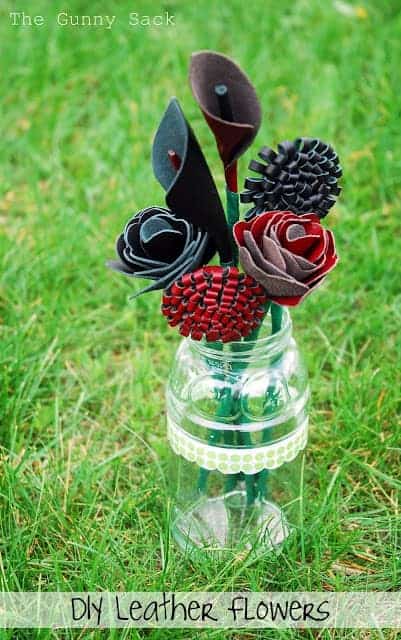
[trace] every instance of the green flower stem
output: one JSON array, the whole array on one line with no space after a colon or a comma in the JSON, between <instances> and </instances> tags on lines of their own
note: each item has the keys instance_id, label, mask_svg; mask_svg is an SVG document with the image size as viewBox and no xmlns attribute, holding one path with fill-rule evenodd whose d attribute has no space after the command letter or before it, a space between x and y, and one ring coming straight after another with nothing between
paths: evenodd
<instances>
[{"instance_id":1,"label":"green flower stem","mask_svg":"<svg viewBox=\"0 0 401 640\"><path fill-rule=\"evenodd\" d=\"M266 498L268 490L268 486L267 482L269 474L268 469L264 469L257 474L257 494L260 499ZM282 306L272 303L271 306L272 330L272 334L276 333L281 329L283 310ZM270 429L264 429L262 435L262 442L266 443L270 441L271 437ZM274 390L268 387L267 393L268 401L266 401L265 406L267 405L272 406L272 395Z\"/></svg>"},{"instance_id":2,"label":"green flower stem","mask_svg":"<svg viewBox=\"0 0 401 640\"><path fill-rule=\"evenodd\" d=\"M236 473L234 474L230 474L227 479L225 488L227 492L232 490L236 487L237 483L243 479L243 473ZM230 344L230 348L232 352L237 353L241 351L243 347L243 342L234 342ZM232 365L232 371L236 373L240 370L246 368L239 363L234 361ZM238 431L232 433L232 440L233 444L237 435L238 443L239 445L243 444L241 437L241 433ZM233 406L238 402L239 401L233 402Z\"/></svg>"},{"instance_id":3,"label":"green flower stem","mask_svg":"<svg viewBox=\"0 0 401 640\"><path fill-rule=\"evenodd\" d=\"M205 493L207 488L207 482L210 471L204 468L200 468L199 472L198 481L198 491L201 493ZM215 430L210 430L208 434L208 444L212 445L213 444L217 444L220 438L219 431Z\"/></svg>"},{"instance_id":4,"label":"green flower stem","mask_svg":"<svg viewBox=\"0 0 401 640\"><path fill-rule=\"evenodd\" d=\"M207 486L207 481L210 471L204 468L199 469L198 484L198 491L202 493L206 492ZM220 438L220 431L211 429L208 433L207 443L210 445L217 444ZM210 343L211 348L222 351L224 345L220 342L216 342L214 343ZM207 358L206 361L209 367L213 368L213 360L211 363ZM215 376L216 378L221 379L221 376ZM216 388L214 393L217 395ZM216 412L216 416L219 414Z\"/></svg>"},{"instance_id":5,"label":"green flower stem","mask_svg":"<svg viewBox=\"0 0 401 640\"><path fill-rule=\"evenodd\" d=\"M220 417L225 417L231 413L232 401L231 389L228 387L223 389L221 397L219 399L219 405L215 415L216 419ZM220 441L222 436L225 444L233 444L234 440L234 433L229 430L224 430L222 435L222 431L213 429L209 430L207 443L210 445L216 444ZM205 494L207 487L207 482L210 471L207 469L201 468L199 472L198 485L198 491ZM228 490L232 490L236 483L236 474L230 474L227 479ZM219 351L223 351L224 346L221 342L209 343L212 348ZM213 376L219 380L224 380L224 373ZM214 364L209 362L207 364L213 368ZM215 394L218 395L218 390L215 389Z\"/></svg>"},{"instance_id":6,"label":"green flower stem","mask_svg":"<svg viewBox=\"0 0 401 640\"><path fill-rule=\"evenodd\" d=\"M225 481L225 493L232 491L236 486L238 478L238 474L234 473L235 474L228 474ZM235 433L230 430L224 430L223 435L224 443L231 446L235 443Z\"/></svg>"},{"instance_id":7,"label":"green flower stem","mask_svg":"<svg viewBox=\"0 0 401 640\"><path fill-rule=\"evenodd\" d=\"M253 504L256 496L255 489L255 478L251 475L238 473L230 475L229 481L227 481L226 486L229 486L231 491L235 487L237 483L243 479L245 480L247 499L247 503L249 506ZM251 334L245 338L239 343L234 343L231 345L231 349L236 352L240 352L243 348L244 343L249 342L256 341L258 337L263 321L262 321L260 325L253 330ZM238 432L239 444L250 444L252 443L250 435L248 432ZM269 311L270 305L270 301L265 304L265 315ZM240 365L234 363L233 368L234 371L238 371ZM239 421L243 420L243 416L241 416ZM241 368L246 369L243 366Z\"/></svg>"},{"instance_id":8,"label":"green flower stem","mask_svg":"<svg viewBox=\"0 0 401 640\"><path fill-rule=\"evenodd\" d=\"M255 485L256 474L245 474L245 483L247 502L247 506L253 506L256 496ZM238 436L240 444L246 446L252 446L252 441L251 434L246 431L238 431Z\"/></svg>"},{"instance_id":9,"label":"green flower stem","mask_svg":"<svg viewBox=\"0 0 401 640\"><path fill-rule=\"evenodd\" d=\"M267 482L269 474L269 469L262 469L257 475L256 483L257 485L257 494L260 499L266 498L268 491L268 484ZM264 429L262 433L262 443L265 444L270 441L271 438L270 429ZM270 392L268 389L268 396Z\"/></svg>"},{"instance_id":10,"label":"green flower stem","mask_svg":"<svg viewBox=\"0 0 401 640\"><path fill-rule=\"evenodd\" d=\"M237 474L228 474L226 478L225 485L225 492L231 491L235 488L237 481ZM235 433L230 430L223 430L223 440L226 445L232 446L235 442ZM231 397L230 415L232 412L232 407L235 400Z\"/></svg>"},{"instance_id":11,"label":"green flower stem","mask_svg":"<svg viewBox=\"0 0 401 640\"><path fill-rule=\"evenodd\" d=\"M227 187L226 190L227 214L227 221L230 228L232 241L233 262L234 266L238 266L238 249L233 237L232 232L233 227L235 223L239 220L239 194L231 191Z\"/></svg>"},{"instance_id":12,"label":"green flower stem","mask_svg":"<svg viewBox=\"0 0 401 640\"><path fill-rule=\"evenodd\" d=\"M273 302L271 304L271 310L272 330L272 334L274 334L278 332L281 328L283 311L283 307Z\"/></svg>"},{"instance_id":13,"label":"green flower stem","mask_svg":"<svg viewBox=\"0 0 401 640\"><path fill-rule=\"evenodd\" d=\"M216 413L216 418L227 416L231 409L232 399L230 387L224 388L220 402L219 407ZM207 482L210 471L202 467L199 472L198 485L198 491L201 493L205 493L207 488ZM209 430L207 443L210 445L216 445L221 439L221 430L214 429Z\"/></svg>"},{"instance_id":14,"label":"green flower stem","mask_svg":"<svg viewBox=\"0 0 401 640\"><path fill-rule=\"evenodd\" d=\"M267 483L269 472L266 468L260 472L251 476L245 474L245 481L248 507L252 505L257 497L262 498L266 497L268 488ZM281 329L283 310L281 306L274 303L268 302L265 307L266 315L270 307L271 312L272 330L272 335ZM262 324L262 322L248 337L244 339L244 342L257 340ZM252 442L249 432L239 432L243 444L251 444ZM262 435L262 443L268 443L271 437L270 429L264 429ZM269 405L270 403L270 396L273 390L269 389L268 391Z\"/></svg>"}]
</instances>

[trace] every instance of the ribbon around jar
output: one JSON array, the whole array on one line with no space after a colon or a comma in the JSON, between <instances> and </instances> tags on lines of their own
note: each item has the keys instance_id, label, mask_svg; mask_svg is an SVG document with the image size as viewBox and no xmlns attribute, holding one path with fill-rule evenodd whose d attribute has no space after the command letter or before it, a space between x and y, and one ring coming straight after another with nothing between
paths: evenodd
<instances>
[{"instance_id":1,"label":"ribbon around jar","mask_svg":"<svg viewBox=\"0 0 401 640\"><path fill-rule=\"evenodd\" d=\"M210 445L197 439L190 435L168 418L167 425L169 441L174 452L189 461L194 462L201 467L210 470L216 470L224 474L231 474L235 473L254 474L266 469L275 469L292 460L306 447L308 431L308 419L306 418L302 424L288 436L275 442L253 447L223 447Z\"/></svg>"}]
</instances>

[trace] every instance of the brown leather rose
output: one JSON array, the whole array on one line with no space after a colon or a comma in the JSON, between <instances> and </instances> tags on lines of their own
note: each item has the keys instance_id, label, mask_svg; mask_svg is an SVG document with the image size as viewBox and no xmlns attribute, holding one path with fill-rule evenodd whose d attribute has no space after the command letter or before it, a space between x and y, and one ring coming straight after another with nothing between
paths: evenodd
<instances>
[{"instance_id":1,"label":"brown leather rose","mask_svg":"<svg viewBox=\"0 0 401 640\"><path fill-rule=\"evenodd\" d=\"M319 218L315 213L296 215L289 211L268 211L247 222L242 220L234 225L234 236L239 249L239 258L244 271L263 286L268 296L272 301L282 305L295 306L307 295L321 283L327 273L334 268L338 260L336 253L333 233L321 225Z\"/></svg>"}]
</instances>

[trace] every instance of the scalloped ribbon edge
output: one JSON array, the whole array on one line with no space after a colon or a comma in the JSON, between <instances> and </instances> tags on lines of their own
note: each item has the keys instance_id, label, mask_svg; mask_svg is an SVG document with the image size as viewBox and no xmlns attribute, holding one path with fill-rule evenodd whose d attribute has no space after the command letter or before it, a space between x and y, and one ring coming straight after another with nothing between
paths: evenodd
<instances>
[{"instance_id":1,"label":"scalloped ribbon edge","mask_svg":"<svg viewBox=\"0 0 401 640\"><path fill-rule=\"evenodd\" d=\"M254 474L264 469L275 469L294 459L306 446L308 433L308 418L294 431L288 436L276 442L251 448L242 448L211 446L200 441L188 434L168 417L167 422L167 436L173 451L187 460L211 471L216 470L224 474L229 474L242 472L246 474Z\"/></svg>"}]
</instances>

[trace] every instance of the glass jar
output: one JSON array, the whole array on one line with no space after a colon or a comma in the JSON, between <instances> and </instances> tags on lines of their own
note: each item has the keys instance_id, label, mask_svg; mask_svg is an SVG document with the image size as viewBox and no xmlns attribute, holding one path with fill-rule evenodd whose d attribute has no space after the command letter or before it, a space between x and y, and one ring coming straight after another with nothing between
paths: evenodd
<instances>
[{"instance_id":1,"label":"glass jar","mask_svg":"<svg viewBox=\"0 0 401 640\"><path fill-rule=\"evenodd\" d=\"M299 510L300 480L300 459L307 440L308 419L306 409L308 394L307 373L292 335L292 327L289 312L284 308L281 330L271 335L271 319L268 313L256 340L228 344L199 342L186 338L179 344L166 393L168 437L173 453L171 468L171 485L173 492L172 534L182 549L249 549L254 547L263 550L278 546L287 538Z\"/></svg>"}]
</instances>

